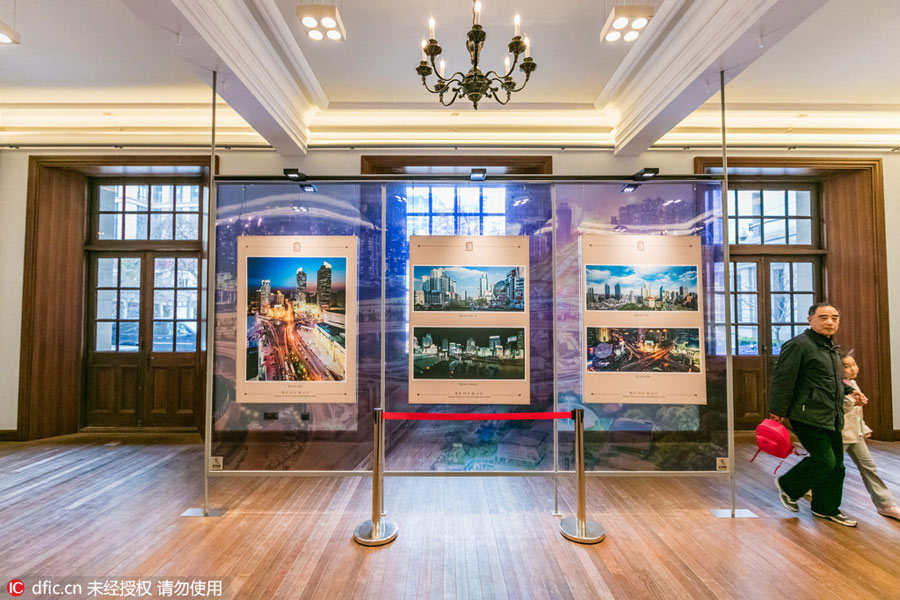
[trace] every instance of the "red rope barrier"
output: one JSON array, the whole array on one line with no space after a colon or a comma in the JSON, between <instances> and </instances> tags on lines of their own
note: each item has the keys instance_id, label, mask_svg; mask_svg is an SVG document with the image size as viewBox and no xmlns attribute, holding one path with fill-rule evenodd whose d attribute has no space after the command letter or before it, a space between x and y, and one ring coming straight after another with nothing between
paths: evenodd
<instances>
[{"instance_id":1,"label":"red rope barrier","mask_svg":"<svg viewBox=\"0 0 900 600\"><path fill-rule=\"evenodd\" d=\"M451 421L474 420L527 420L568 419L572 418L572 412L543 412L495 413L425 413L393 412L384 412L382 417L386 420L442 420Z\"/></svg>"}]
</instances>

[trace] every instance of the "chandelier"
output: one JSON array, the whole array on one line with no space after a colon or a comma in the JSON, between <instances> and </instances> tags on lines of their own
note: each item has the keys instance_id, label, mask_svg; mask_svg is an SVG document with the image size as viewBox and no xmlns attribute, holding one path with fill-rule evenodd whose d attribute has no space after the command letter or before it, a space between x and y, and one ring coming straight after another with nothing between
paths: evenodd
<instances>
[{"instance_id":1,"label":"chandelier","mask_svg":"<svg viewBox=\"0 0 900 600\"><path fill-rule=\"evenodd\" d=\"M520 20L517 14L514 21L515 27L514 36L507 46L509 53L513 55L511 63L507 55L505 62L505 74L501 75L493 70L484 73L478 68L486 35L481 23L481 1L475 0L473 4L473 20L472 27L468 33L466 45L472 66L467 73L457 72L445 78L445 62L441 60L439 69L435 62L436 57L440 56L442 49L435 38L433 17L429 22L429 40L422 40L422 58L416 69L417 74L421 76L423 85L428 91L439 95L440 102L445 106L450 106L458 97L467 97L477 111L480 100L490 97L502 105L508 104L512 93L521 91L529 81L531 73L536 69L536 64L530 56L530 45L527 37L523 39L520 34ZM525 75L524 81L518 87L512 76L517 65ZM433 87L429 87L427 79L433 73L438 77ZM524 57L520 65L519 58L523 53Z\"/></svg>"}]
</instances>

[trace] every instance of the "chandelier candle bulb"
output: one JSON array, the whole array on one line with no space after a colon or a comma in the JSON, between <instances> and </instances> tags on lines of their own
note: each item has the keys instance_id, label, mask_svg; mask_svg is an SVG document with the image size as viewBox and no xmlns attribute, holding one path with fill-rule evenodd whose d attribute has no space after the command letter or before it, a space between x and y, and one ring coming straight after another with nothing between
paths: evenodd
<instances>
[{"instance_id":1,"label":"chandelier candle bulb","mask_svg":"<svg viewBox=\"0 0 900 600\"><path fill-rule=\"evenodd\" d=\"M445 73L445 69L446 65L444 60L441 60L439 66L439 73L442 79L444 77Z\"/></svg>"},{"instance_id":2,"label":"chandelier candle bulb","mask_svg":"<svg viewBox=\"0 0 900 600\"><path fill-rule=\"evenodd\" d=\"M435 36L435 21L433 17L429 19L429 39L436 39Z\"/></svg>"},{"instance_id":3,"label":"chandelier candle bulb","mask_svg":"<svg viewBox=\"0 0 900 600\"><path fill-rule=\"evenodd\" d=\"M530 40L528 36L526 35L524 39L525 47L525 58L530 58L531 56L531 49Z\"/></svg>"},{"instance_id":4,"label":"chandelier candle bulb","mask_svg":"<svg viewBox=\"0 0 900 600\"><path fill-rule=\"evenodd\" d=\"M424 62L428 61L427 60L425 49L426 45L426 40L422 38L421 45L421 49L422 53L421 56L421 60Z\"/></svg>"},{"instance_id":5,"label":"chandelier candle bulb","mask_svg":"<svg viewBox=\"0 0 900 600\"><path fill-rule=\"evenodd\" d=\"M508 55L504 57L505 73L509 74L510 69L510 59Z\"/></svg>"},{"instance_id":6,"label":"chandelier candle bulb","mask_svg":"<svg viewBox=\"0 0 900 600\"><path fill-rule=\"evenodd\" d=\"M474 7L474 24L481 25L481 16L482 4L480 0L475 2Z\"/></svg>"},{"instance_id":7,"label":"chandelier candle bulb","mask_svg":"<svg viewBox=\"0 0 900 600\"><path fill-rule=\"evenodd\" d=\"M514 25L515 27L514 32L514 36L519 38L520 34L520 15L516 14L514 18Z\"/></svg>"}]
</instances>

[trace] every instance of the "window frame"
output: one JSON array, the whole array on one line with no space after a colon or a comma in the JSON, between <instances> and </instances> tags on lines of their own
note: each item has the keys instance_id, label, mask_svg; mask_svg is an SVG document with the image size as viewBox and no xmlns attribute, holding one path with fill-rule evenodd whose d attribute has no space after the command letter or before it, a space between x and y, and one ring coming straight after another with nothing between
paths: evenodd
<instances>
[{"instance_id":1,"label":"window frame","mask_svg":"<svg viewBox=\"0 0 900 600\"><path fill-rule=\"evenodd\" d=\"M759 244L743 244L728 238L730 255L759 254L824 254L823 220L820 185L816 180L805 179L803 180L777 181L757 180L738 180L729 184L729 192L735 191L735 199L738 191L760 191L760 213L758 217L761 227ZM763 199L765 191L810 191L810 216L811 244L765 244L764 229L765 220ZM742 218L737 209L736 203L729 202L729 220L724 233L727 237L731 221ZM806 219L804 217L792 217L785 215L777 217L786 221Z\"/></svg>"}]
</instances>

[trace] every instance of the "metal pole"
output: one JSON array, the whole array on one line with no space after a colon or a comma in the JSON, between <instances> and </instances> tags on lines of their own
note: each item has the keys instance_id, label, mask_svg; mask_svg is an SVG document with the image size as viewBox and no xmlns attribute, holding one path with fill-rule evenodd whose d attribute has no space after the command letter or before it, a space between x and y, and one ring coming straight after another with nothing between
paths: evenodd
<instances>
[{"instance_id":1,"label":"metal pole","mask_svg":"<svg viewBox=\"0 0 900 600\"><path fill-rule=\"evenodd\" d=\"M386 263L386 222L387 218L386 183L381 183L381 202L382 206L381 215L381 319L381 355L380 378L380 406L381 410L386 410ZM384 431L382 427L381 450L380 460L383 466L385 463L384 449L385 447ZM381 515L386 516L382 494ZM381 484L383 490L384 483L384 470L382 467Z\"/></svg>"},{"instance_id":2,"label":"metal pole","mask_svg":"<svg viewBox=\"0 0 900 600\"><path fill-rule=\"evenodd\" d=\"M725 289L726 352L726 387L728 442L728 459L730 475L730 492L731 500L730 505L731 517L735 518L736 504L736 469L734 435L733 374L731 327L732 320L730 296L731 285L730 272L730 252L728 234L728 217L729 213L728 194L728 175L726 129L725 84L724 70L720 74L720 96L723 176L722 201L723 259L724 262L723 281Z\"/></svg>"},{"instance_id":3,"label":"metal pole","mask_svg":"<svg viewBox=\"0 0 900 600\"><path fill-rule=\"evenodd\" d=\"M560 522L560 531L565 538L582 544L593 544L602 541L605 537L605 531L599 523L586 519L584 437L583 409L574 409L573 413L575 437L575 454L577 485L577 502L576 517L567 517Z\"/></svg>"},{"instance_id":4,"label":"metal pole","mask_svg":"<svg viewBox=\"0 0 900 600\"><path fill-rule=\"evenodd\" d=\"M217 73L215 69L212 73L211 134L209 178L209 190L207 250L207 309L206 313L207 327L206 396L204 454L204 493L203 516L209 516L209 474L212 446L212 432L214 377L214 349L215 297L216 211L215 160L216 140Z\"/></svg>"},{"instance_id":5,"label":"metal pole","mask_svg":"<svg viewBox=\"0 0 900 600\"><path fill-rule=\"evenodd\" d=\"M386 518L382 518L383 482L382 442L383 428L383 410L375 407L373 417L373 450L371 519L365 521L356 527L353 534L353 540L362 545L369 546L380 546L390 543L396 538L398 531L398 525Z\"/></svg>"},{"instance_id":6,"label":"metal pole","mask_svg":"<svg viewBox=\"0 0 900 600\"><path fill-rule=\"evenodd\" d=\"M551 184L550 190L551 196L552 246L552 281L553 289L551 293L553 316L552 326L553 354L553 412L558 411L558 384L557 371L558 349L556 332L557 318L557 300L556 287L558 246L557 245L557 228L558 224L557 215L556 192L555 184ZM553 480L554 488L554 505L553 516L560 517L559 506L559 488L558 484L559 458L558 421L553 419L553 442L554 470Z\"/></svg>"}]
</instances>

